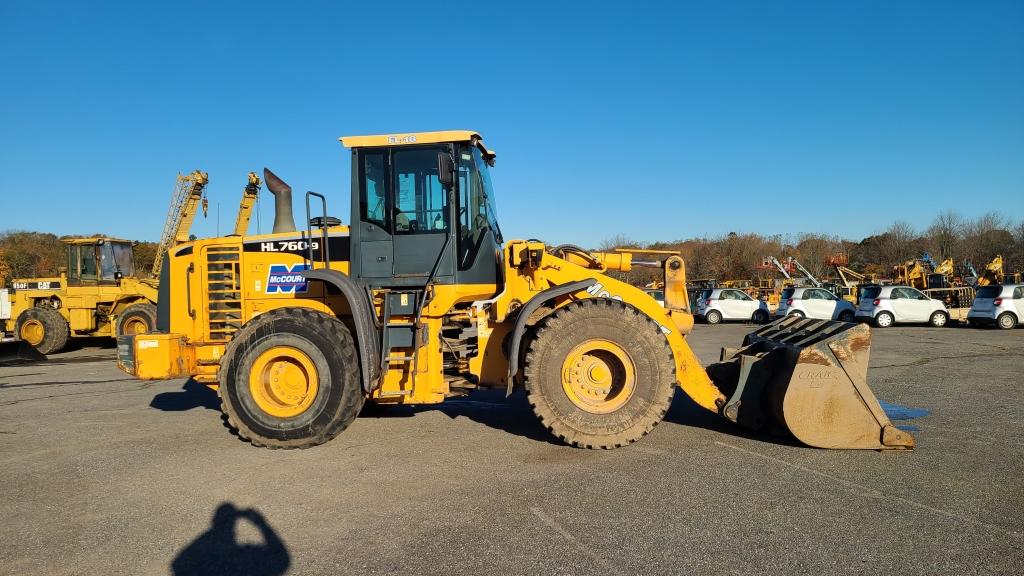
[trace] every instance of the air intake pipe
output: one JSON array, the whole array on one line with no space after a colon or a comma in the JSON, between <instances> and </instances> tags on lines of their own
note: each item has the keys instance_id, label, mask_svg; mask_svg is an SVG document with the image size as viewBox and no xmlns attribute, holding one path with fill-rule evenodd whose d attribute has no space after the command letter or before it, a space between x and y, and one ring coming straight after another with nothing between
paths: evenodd
<instances>
[{"instance_id":1,"label":"air intake pipe","mask_svg":"<svg viewBox=\"0 0 1024 576\"><path fill-rule=\"evenodd\" d=\"M264 180L268 188L275 198L275 215L272 233L292 232L296 231L292 207L292 191L291 187L268 169L264 167Z\"/></svg>"}]
</instances>

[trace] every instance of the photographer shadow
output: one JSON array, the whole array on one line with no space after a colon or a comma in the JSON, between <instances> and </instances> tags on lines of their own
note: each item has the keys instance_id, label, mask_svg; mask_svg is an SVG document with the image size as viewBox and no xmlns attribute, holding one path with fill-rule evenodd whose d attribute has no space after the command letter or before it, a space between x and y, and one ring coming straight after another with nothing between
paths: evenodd
<instances>
[{"instance_id":1,"label":"photographer shadow","mask_svg":"<svg viewBox=\"0 0 1024 576\"><path fill-rule=\"evenodd\" d=\"M210 528L199 536L180 551L171 563L172 573L176 576L233 576L237 575L266 576L280 576L287 571L291 563L290 555L285 544L261 514L253 509L240 509L227 502L219 505L212 518ZM237 541L236 526L239 520L246 521L259 531L263 543L245 543Z\"/></svg>"}]
</instances>

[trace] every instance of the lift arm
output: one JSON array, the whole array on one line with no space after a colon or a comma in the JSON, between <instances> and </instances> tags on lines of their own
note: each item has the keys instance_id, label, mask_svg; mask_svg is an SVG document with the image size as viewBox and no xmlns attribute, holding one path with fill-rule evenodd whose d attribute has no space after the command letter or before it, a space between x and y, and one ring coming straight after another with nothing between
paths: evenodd
<instances>
[{"instance_id":1,"label":"lift arm","mask_svg":"<svg viewBox=\"0 0 1024 576\"><path fill-rule=\"evenodd\" d=\"M234 235L244 236L247 231L252 212L257 200L261 185L261 181L255 172L248 172L248 183L244 189L238 212L234 229Z\"/></svg>"}]
</instances>

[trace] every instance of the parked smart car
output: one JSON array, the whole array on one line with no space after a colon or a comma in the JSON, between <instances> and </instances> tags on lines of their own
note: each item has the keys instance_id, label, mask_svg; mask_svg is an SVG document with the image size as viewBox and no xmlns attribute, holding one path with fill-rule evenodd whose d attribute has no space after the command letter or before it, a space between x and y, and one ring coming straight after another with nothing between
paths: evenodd
<instances>
[{"instance_id":1,"label":"parked smart car","mask_svg":"<svg viewBox=\"0 0 1024 576\"><path fill-rule=\"evenodd\" d=\"M1005 285L989 285L978 288L971 308L968 313L967 317L969 325L995 324L1003 329L1013 329L1024 317L1024 284L1009 284Z\"/></svg>"},{"instance_id":2,"label":"parked smart car","mask_svg":"<svg viewBox=\"0 0 1024 576\"><path fill-rule=\"evenodd\" d=\"M855 308L851 303L839 298L829 291L822 288L806 287L791 287L783 289L780 297L780 301L775 313L777 317L792 315L816 319L838 320L846 322L853 322L855 318Z\"/></svg>"},{"instance_id":3,"label":"parked smart car","mask_svg":"<svg viewBox=\"0 0 1024 576\"><path fill-rule=\"evenodd\" d=\"M884 286L874 285L861 288L859 307L856 312L856 320L873 322L875 326L882 328L891 326L895 323L927 323L935 327L945 326L949 319L949 313L943 301L931 298L915 288L907 286Z\"/></svg>"},{"instance_id":4,"label":"parked smart car","mask_svg":"<svg viewBox=\"0 0 1024 576\"><path fill-rule=\"evenodd\" d=\"M757 323L766 323L770 318L769 309L764 301L752 297L738 289L721 288L704 290L697 300L696 316L703 318L709 324L717 324L723 321L734 320L751 321Z\"/></svg>"},{"instance_id":5,"label":"parked smart car","mask_svg":"<svg viewBox=\"0 0 1024 576\"><path fill-rule=\"evenodd\" d=\"M663 307L665 306L664 297L664 290L660 289L645 289L644 292L653 298L657 303Z\"/></svg>"}]
</instances>

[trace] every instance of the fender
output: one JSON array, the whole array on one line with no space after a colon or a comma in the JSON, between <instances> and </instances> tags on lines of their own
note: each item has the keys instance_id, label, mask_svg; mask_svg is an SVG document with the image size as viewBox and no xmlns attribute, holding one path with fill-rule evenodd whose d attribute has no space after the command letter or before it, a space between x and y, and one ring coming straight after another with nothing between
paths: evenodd
<instances>
[{"instance_id":1,"label":"fender","mask_svg":"<svg viewBox=\"0 0 1024 576\"><path fill-rule=\"evenodd\" d=\"M517 318L511 334L509 353L509 368L506 395L511 395L513 387L513 380L519 369L519 352L521 345L522 337L525 333L526 323L533 312L546 302L561 296L584 290L597 283L596 278L589 278L567 284L556 286L540 292L523 305L518 312Z\"/></svg>"},{"instance_id":2,"label":"fender","mask_svg":"<svg viewBox=\"0 0 1024 576\"><path fill-rule=\"evenodd\" d=\"M330 284L339 289L348 301L352 312L354 325L356 329L356 344L359 352L360 366L364 390L369 393L376 387L379 380L380 363L379 336L372 307L364 290L348 276L336 270L324 269L302 271L301 275L310 280L319 280Z\"/></svg>"}]
</instances>

